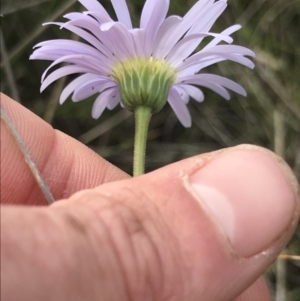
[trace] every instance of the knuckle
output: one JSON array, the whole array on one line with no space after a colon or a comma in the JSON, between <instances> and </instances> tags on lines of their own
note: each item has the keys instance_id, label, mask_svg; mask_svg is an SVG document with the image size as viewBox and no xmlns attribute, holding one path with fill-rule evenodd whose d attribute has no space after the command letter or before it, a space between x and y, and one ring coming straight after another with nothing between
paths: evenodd
<instances>
[{"instance_id":1,"label":"knuckle","mask_svg":"<svg viewBox=\"0 0 300 301\"><path fill-rule=\"evenodd\" d=\"M137 194L130 190L122 189L122 196L106 195L94 191L80 196L79 206L75 206L77 211L66 215L66 221L71 228L85 237L93 259L93 267L97 272L97 279L101 279L99 285L103 284L103 289L111 289L111 295L117 294L116 300L183 300L183 283L182 270L178 244L171 231L166 224L159 211L144 193ZM77 220L80 215L80 221Z\"/></svg>"}]
</instances>

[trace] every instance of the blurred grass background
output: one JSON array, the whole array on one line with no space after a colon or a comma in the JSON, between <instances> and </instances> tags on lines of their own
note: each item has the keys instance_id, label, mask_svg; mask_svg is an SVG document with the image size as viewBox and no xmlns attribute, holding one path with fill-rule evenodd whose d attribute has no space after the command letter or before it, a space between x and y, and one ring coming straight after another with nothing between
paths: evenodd
<instances>
[{"instance_id":1,"label":"blurred grass background","mask_svg":"<svg viewBox=\"0 0 300 301\"><path fill-rule=\"evenodd\" d=\"M253 71L234 63L226 62L210 67L205 71L221 74L234 80L243 85L248 92L247 99L232 93L231 101L226 101L209 90L204 90L206 98L202 104L191 101L188 106L193 118L193 126L189 129L183 128L168 105L159 113L153 116L150 127L146 164L147 171L153 170L172 162L198 154L243 143L257 144L272 150L284 157L300 180L300 0L229 0L228 8L215 24L212 31L219 32L233 24L242 24L243 28L234 35L235 43L248 47L256 52L256 67ZM50 63L45 61L28 61L34 44L48 39L65 38L78 39L72 34L55 26L40 26L45 21L63 20L62 16L68 12L84 10L76 0L1 0L1 27L0 31L1 47L1 91L18 101L58 129L83 142L111 162L131 174L134 121L133 115L120 108L113 111L106 110L99 120L92 120L91 109L95 96L80 103L73 104L70 99L60 107L58 103L59 96L63 88L73 77L64 78L53 84L40 95L39 91L41 74ZM274 300L279 301L300 301L300 261L280 259L266 272ZM170 14L184 15L196 0L171 0ZM127 0L134 24L138 25L139 17L144 1L140 0ZM285 251L286 254L300 255L300 227ZM100 1L113 16L113 11L109 0Z\"/></svg>"}]
</instances>

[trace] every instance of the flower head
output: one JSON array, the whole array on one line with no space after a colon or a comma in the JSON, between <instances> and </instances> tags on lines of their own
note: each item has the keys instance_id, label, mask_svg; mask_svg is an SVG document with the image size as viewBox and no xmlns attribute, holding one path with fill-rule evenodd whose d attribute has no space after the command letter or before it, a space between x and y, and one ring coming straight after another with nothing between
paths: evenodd
<instances>
[{"instance_id":1,"label":"flower head","mask_svg":"<svg viewBox=\"0 0 300 301\"><path fill-rule=\"evenodd\" d=\"M226 99L230 98L228 89L245 96L246 92L241 86L231 80L217 75L202 73L203 69L208 66L226 60L231 60L253 69L254 63L245 56L255 56L252 51L244 47L230 44L234 41L230 35L242 27L236 24L219 33L209 32L212 26L225 9L227 5L227 0L199 0L187 13L184 17L174 16L166 17L169 6L169 0L146 0L142 13L139 28L133 28L128 8L125 0L111 0L118 21L113 20L97 0L78 0L87 10L81 13L70 13L64 16L68 21L64 23L58 22L46 23L58 25L74 33L88 43L62 39L45 41L36 45L37 49L33 53L30 58L54 61L42 76L41 92L53 82L63 76L77 73L81 74L63 89L60 98L61 104L71 95L74 102L83 100L95 94L99 94L94 103L92 113L93 118L99 118L105 108L113 109L120 103L131 111L140 106L150 107L153 113L159 111L165 103L169 103L183 126L187 127L191 126L191 117L186 105L191 97L201 103L204 99L204 95L199 86L211 89ZM196 53L195 50L205 37L213 37L212 41ZM49 69L62 62L70 63L48 74Z\"/></svg>"}]
</instances>

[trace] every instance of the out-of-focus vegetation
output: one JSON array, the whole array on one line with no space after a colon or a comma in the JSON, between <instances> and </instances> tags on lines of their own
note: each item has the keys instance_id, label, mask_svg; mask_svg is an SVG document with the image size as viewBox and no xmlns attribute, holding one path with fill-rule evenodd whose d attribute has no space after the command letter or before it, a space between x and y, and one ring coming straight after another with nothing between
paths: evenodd
<instances>
[{"instance_id":1,"label":"out-of-focus vegetation","mask_svg":"<svg viewBox=\"0 0 300 301\"><path fill-rule=\"evenodd\" d=\"M256 67L253 71L232 62L224 62L208 68L207 72L221 74L242 84L248 92L246 99L232 93L232 99L227 102L209 90L204 90L206 97L205 102L200 104L191 100L188 107L193 117L193 125L189 130L182 127L168 105L159 113L153 116L150 126L146 168L149 171L181 159L201 153L243 143L257 144L275 151L285 158L300 179L300 0L229 0L228 8L215 24L212 31L219 32L233 24L240 23L244 27L234 35L236 43L250 48L256 52ZM1 90L12 97L62 131L78 139L127 172L131 172L134 119L131 114L120 108L113 111L106 111L99 120L93 120L90 113L94 97L75 104L69 100L61 106L57 103L62 89L71 78L63 79L51 85L43 94L39 93L41 76L49 62L28 60L34 45L43 40L59 38L78 38L65 30L61 30L56 26L41 26L45 21L63 20L62 16L67 12L84 10L76 0L2 0L1 17ZM286 261L283 265L284 277L282 277L282 263L275 264L267 273L271 283L277 282L277 288L272 286L273 294L279 298L281 287L286 292L286 300L300 300L300 261ZM171 0L170 14L182 15L194 4L196 0ZM140 0L127 0L135 24L138 25L139 17L144 1ZM299 228L287 249L287 253L300 254L299 239ZM100 1L113 16L113 11L109 0Z\"/></svg>"}]
</instances>

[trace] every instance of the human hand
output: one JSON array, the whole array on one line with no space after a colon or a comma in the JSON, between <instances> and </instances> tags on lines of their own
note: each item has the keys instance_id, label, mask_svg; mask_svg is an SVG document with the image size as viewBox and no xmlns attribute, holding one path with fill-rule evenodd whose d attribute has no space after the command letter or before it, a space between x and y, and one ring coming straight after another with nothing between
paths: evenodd
<instances>
[{"instance_id":1,"label":"human hand","mask_svg":"<svg viewBox=\"0 0 300 301\"><path fill-rule=\"evenodd\" d=\"M1 211L1 301L35 300L52 301L69 300L119 300L221 301L232 300L247 301L269 300L268 289L261 275L280 252L293 234L299 218L299 189L297 181L286 164L268 150L252 146L241 146L201 155L178 162L137 178L131 178L78 142L62 133L54 130L39 118L6 96L1 95L1 104L10 116L56 199L64 199L48 207L39 205L47 204L6 126L1 123L1 201L3 205Z\"/></svg>"}]
</instances>

